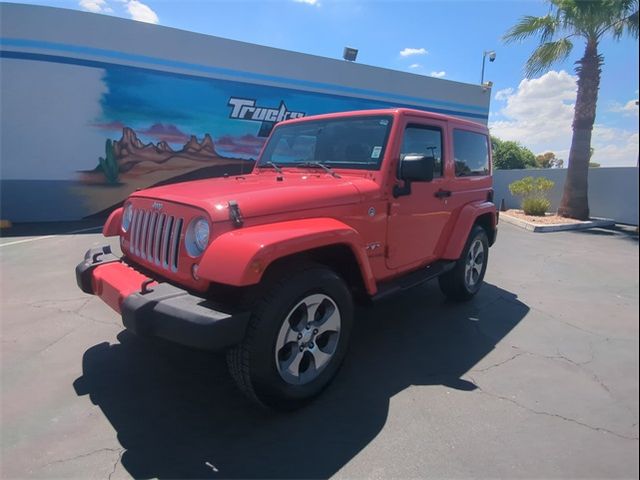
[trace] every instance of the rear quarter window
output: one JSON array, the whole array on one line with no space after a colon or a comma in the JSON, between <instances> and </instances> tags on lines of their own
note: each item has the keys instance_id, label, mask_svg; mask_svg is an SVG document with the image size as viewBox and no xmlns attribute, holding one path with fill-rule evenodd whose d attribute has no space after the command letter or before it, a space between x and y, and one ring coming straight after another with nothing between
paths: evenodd
<instances>
[{"instance_id":1,"label":"rear quarter window","mask_svg":"<svg viewBox=\"0 0 640 480\"><path fill-rule=\"evenodd\" d=\"M484 176L489 175L489 140L487 135L470 131L458 129L454 129L453 135L455 168L455 175L459 177L468 176Z\"/></svg>"}]
</instances>

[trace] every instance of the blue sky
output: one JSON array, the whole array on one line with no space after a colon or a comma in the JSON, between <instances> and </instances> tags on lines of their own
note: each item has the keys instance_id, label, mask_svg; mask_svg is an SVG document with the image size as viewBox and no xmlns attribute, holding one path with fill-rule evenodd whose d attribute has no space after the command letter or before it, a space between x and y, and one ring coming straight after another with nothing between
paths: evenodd
<instances>
[{"instance_id":1,"label":"blue sky","mask_svg":"<svg viewBox=\"0 0 640 480\"><path fill-rule=\"evenodd\" d=\"M550 149L566 160L570 143L572 106L575 96L574 62L582 54L583 44L576 43L573 54L566 62L555 65L552 71L531 80L524 80L522 67L535 45L534 41L516 45L504 45L500 36L523 15L542 15L549 10L543 1L372 1L292 0L264 1L144 0L39 0L31 3L105 13L222 37L339 59L345 44L359 49L358 62L366 64L470 83L479 83L483 50L496 50L496 62L487 62L485 78L494 82L490 121L492 132L502 138L517 140L531 148L536 154ZM593 144L595 148L594 160L606 165L635 165L638 157L638 107L634 105L638 97L638 41L625 38L619 42L603 41L600 50L605 58Z\"/></svg>"}]
</instances>

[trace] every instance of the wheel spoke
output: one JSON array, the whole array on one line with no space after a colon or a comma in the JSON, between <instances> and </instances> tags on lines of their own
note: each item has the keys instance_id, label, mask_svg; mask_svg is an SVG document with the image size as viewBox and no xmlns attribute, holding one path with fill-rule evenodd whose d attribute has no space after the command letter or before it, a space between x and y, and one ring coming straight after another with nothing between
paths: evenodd
<instances>
[{"instance_id":1,"label":"wheel spoke","mask_svg":"<svg viewBox=\"0 0 640 480\"><path fill-rule=\"evenodd\" d=\"M331 358L333 352L329 353L324 352L318 347L317 347L309 351L312 355L313 359L313 363L316 370L321 369Z\"/></svg>"},{"instance_id":2,"label":"wheel spoke","mask_svg":"<svg viewBox=\"0 0 640 480\"><path fill-rule=\"evenodd\" d=\"M309 308L305 303L302 303L292 310L287 318L287 322L291 330L300 331L304 328L308 321L309 316L308 312Z\"/></svg>"},{"instance_id":3,"label":"wheel spoke","mask_svg":"<svg viewBox=\"0 0 640 480\"><path fill-rule=\"evenodd\" d=\"M307 313L306 317L307 325L310 325L314 323L317 312L320 307L322 303L322 301L311 301L307 302L304 303L306 303Z\"/></svg>"},{"instance_id":4,"label":"wheel spoke","mask_svg":"<svg viewBox=\"0 0 640 480\"><path fill-rule=\"evenodd\" d=\"M280 365L282 369L291 375L295 377L299 377L300 373L299 369L303 356L304 356L302 351L301 353L297 347L293 347L291 355L287 360L281 362Z\"/></svg>"},{"instance_id":5,"label":"wheel spoke","mask_svg":"<svg viewBox=\"0 0 640 480\"><path fill-rule=\"evenodd\" d=\"M288 328L284 336L283 343L285 345L289 343L293 342L297 343L298 339L298 332L292 328Z\"/></svg>"},{"instance_id":6,"label":"wheel spoke","mask_svg":"<svg viewBox=\"0 0 640 480\"><path fill-rule=\"evenodd\" d=\"M340 328L340 320L341 320L339 312L332 306L331 311L320 324L317 325L318 335L320 335L326 332L338 332Z\"/></svg>"}]
</instances>

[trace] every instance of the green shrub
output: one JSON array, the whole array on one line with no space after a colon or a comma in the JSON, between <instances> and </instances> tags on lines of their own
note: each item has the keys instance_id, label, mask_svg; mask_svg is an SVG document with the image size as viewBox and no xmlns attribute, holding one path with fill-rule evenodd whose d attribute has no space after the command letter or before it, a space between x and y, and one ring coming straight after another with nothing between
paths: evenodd
<instances>
[{"instance_id":1,"label":"green shrub","mask_svg":"<svg viewBox=\"0 0 640 480\"><path fill-rule=\"evenodd\" d=\"M509 189L513 196L517 196L522 198L522 208L526 215L543 216L551 206L551 203L546 196L547 192L553 188L554 182L544 177L531 177L529 176L513 182L509 185Z\"/></svg>"},{"instance_id":2,"label":"green shrub","mask_svg":"<svg viewBox=\"0 0 640 480\"><path fill-rule=\"evenodd\" d=\"M551 203L547 198L541 198L532 197L523 199L522 204L523 210L526 215L537 216L544 216L550 207Z\"/></svg>"}]
</instances>

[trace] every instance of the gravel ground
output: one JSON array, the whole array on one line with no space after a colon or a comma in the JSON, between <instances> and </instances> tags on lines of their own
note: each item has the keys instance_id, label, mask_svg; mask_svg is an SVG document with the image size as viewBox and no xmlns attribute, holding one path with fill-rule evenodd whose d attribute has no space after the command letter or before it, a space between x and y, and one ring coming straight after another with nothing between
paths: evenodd
<instances>
[{"instance_id":1,"label":"gravel ground","mask_svg":"<svg viewBox=\"0 0 640 480\"><path fill-rule=\"evenodd\" d=\"M501 215L509 215L514 217L520 219L537 224L544 225L567 224L580 224L585 222L560 216L556 214L548 213L544 216L539 216L527 215L522 210L510 209L504 212L501 212Z\"/></svg>"}]
</instances>

